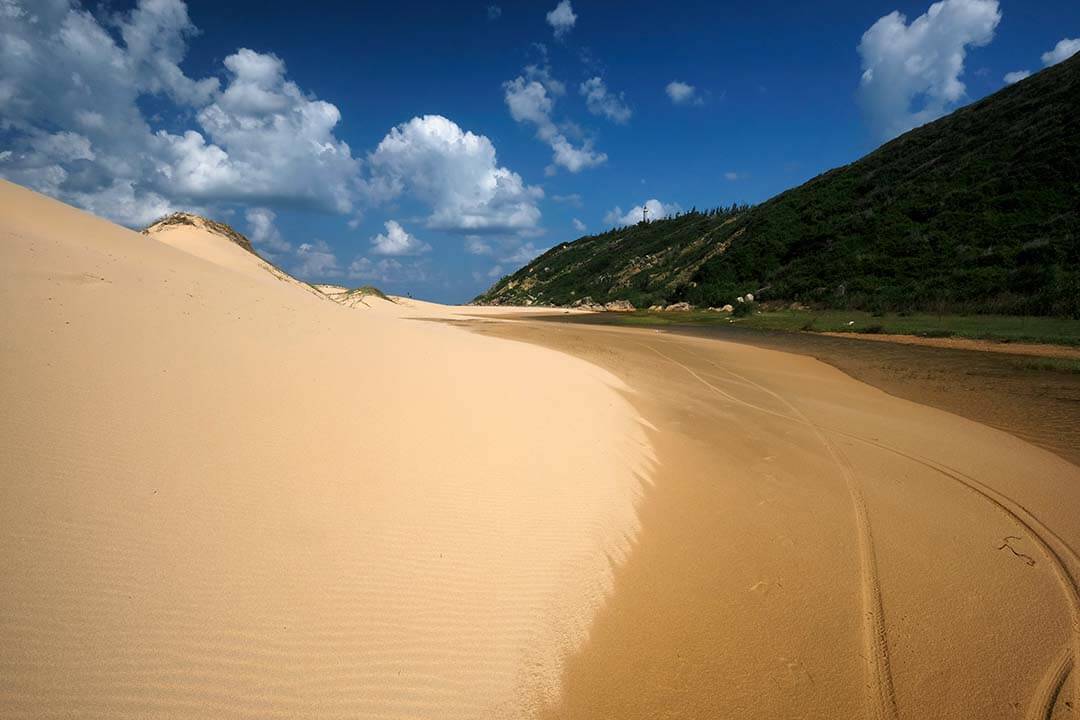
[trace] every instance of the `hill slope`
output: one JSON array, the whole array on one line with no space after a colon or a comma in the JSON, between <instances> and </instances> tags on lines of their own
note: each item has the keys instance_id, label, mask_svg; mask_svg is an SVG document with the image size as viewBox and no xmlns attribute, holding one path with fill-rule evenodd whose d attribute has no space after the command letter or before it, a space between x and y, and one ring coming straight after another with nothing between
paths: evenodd
<instances>
[{"instance_id":1,"label":"hill slope","mask_svg":"<svg viewBox=\"0 0 1080 720\"><path fill-rule=\"evenodd\" d=\"M557 246L475 299L481 304L571 304L586 295L601 303L624 298L639 307L678 301L719 306L748 291L764 295L764 299L796 300L824 306L869 309L927 309L1034 314L1080 314L1080 55L899 138L852 164L826 173L747 211L696 213L620 229Z\"/></svg>"}]
</instances>

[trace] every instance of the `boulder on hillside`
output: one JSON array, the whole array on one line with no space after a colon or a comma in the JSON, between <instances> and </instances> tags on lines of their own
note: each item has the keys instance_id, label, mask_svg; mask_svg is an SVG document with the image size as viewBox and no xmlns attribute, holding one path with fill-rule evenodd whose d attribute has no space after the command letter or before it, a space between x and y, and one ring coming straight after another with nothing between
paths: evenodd
<instances>
[{"instance_id":1,"label":"boulder on hillside","mask_svg":"<svg viewBox=\"0 0 1080 720\"><path fill-rule=\"evenodd\" d=\"M693 309L693 307L690 303L686 302L681 302L668 305L663 309L666 311L688 311Z\"/></svg>"},{"instance_id":2,"label":"boulder on hillside","mask_svg":"<svg viewBox=\"0 0 1080 720\"><path fill-rule=\"evenodd\" d=\"M616 300L606 303L604 306L604 310L612 312L632 312L637 309L627 300Z\"/></svg>"},{"instance_id":3,"label":"boulder on hillside","mask_svg":"<svg viewBox=\"0 0 1080 720\"><path fill-rule=\"evenodd\" d=\"M571 307L583 310L597 312L601 312L605 310L604 306L596 302L589 295L576 300L572 303Z\"/></svg>"}]
</instances>

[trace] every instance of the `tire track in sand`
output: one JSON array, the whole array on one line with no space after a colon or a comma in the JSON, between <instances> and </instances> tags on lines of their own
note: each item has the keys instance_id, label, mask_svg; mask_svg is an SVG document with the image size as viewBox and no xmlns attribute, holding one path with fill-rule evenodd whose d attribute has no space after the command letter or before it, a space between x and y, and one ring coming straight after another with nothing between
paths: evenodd
<instances>
[{"instance_id":1,"label":"tire track in sand","mask_svg":"<svg viewBox=\"0 0 1080 720\"><path fill-rule=\"evenodd\" d=\"M684 370L699 382L726 399L789 420L795 420L811 428L841 472L854 509L859 557L862 625L866 679L866 699L869 716L873 720L896 720L898 715L891 671L881 595L868 510L855 473L849 461L821 429L788 400L774 392L707 360L722 370L777 399L795 414L795 418L759 407L736 398L708 381L690 367L646 343L639 343L645 348Z\"/></svg>"},{"instance_id":2,"label":"tire track in sand","mask_svg":"<svg viewBox=\"0 0 1080 720\"><path fill-rule=\"evenodd\" d=\"M755 387L789 407L799 418L793 418L742 400L714 386L685 366L686 370L721 395L740 404L771 415L808 424L824 439L824 432L835 433L895 454L953 480L978 496L1011 521L1035 544L1052 569L1069 606L1071 631L1067 644L1044 675L1030 703L1026 717L1030 720L1051 720L1062 690L1071 679L1072 703L1080 696L1080 674L1072 672L1075 658L1080 657L1080 588L1063 555L1080 565L1080 557L1068 542L1041 521L1022 504L971 476L948 466L864 437L836 429L820 428L809 421L805 415L779 394L735 372L704 356L684 348L689 353L745 384Z\"/></svg>"},{"instance_id":3,"label":"tire track in sand","mask_svg":"<svg viewBox=\"0 0 1080 720\"><path fill-rule=\"evenodd\" d=\"M1020 531L1032 541L1049 564L1061 588L1069 607L1071 632L1066 646L1044 675L1029 706L1027 720L1050 720L1062 690L1071 679L1071 698L1080 697L1080 675L1072 672L1075 657L1080 657L1080 588L1065 558L1070 558L1074 564L1080 565L1080 558L1068 542L1041 521L1022 504L963 472L942 464L857 435L834 429L830 431L895 454L925 467L955 481L980 497L1014 523Z\"/></svg>"}]
</instances>

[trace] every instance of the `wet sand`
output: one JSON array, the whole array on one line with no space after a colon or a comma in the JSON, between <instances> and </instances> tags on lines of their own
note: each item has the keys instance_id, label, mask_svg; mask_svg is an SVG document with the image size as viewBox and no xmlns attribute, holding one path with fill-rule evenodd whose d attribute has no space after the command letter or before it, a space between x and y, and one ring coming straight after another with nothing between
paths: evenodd
<instances>
[{"instance_id":1,"label":"wet sand","mask_svg":"<svg viewBox=\"0 0 1080 720\"><path fill-rule=\"evenodd\" d=\"M1042 368L1035 361L1007 353L925 346L918 344L885 342L869 337L835 337L822 334L764 331L719 325L715 326L670 326L659 332L697 337L730 340L749 345L810 356L836 367L856 379L872 385L898 397L935 407L1008 432L1080 465L1080 374ZM603 325L606 317L598 314L559 315L535 319Z\"/></svg>"},{"instance_id":2,"label":"wet sand","mask_svg":"<svg viewBox=\"0 0 1080 720\"><path fill-rule=\"evenodd\" d=\"M739 344L643 330L532 322L472 322L477 332L562 350L597 364L623 379L631 389L627 397L654 427L649 436L658 457L653 479L637 509L642 526L627 560L616 567L614 591L592 625L587 643L567 664L560 700L544 708L543 718L1064 718L1077 691L1070 665L1080 646L1080 605L1076 582L1080 541L1080 469L1007 433L886 394L813 359Z\"/></svg>"}]
</instances>

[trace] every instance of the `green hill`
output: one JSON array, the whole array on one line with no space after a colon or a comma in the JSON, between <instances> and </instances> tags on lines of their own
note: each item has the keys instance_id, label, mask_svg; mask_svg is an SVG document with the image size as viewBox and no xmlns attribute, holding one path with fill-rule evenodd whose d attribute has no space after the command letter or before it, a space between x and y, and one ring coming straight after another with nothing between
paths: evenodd
<instances>
[{"instance_id":1,"label":"green hill","mask_svg":"<svg viewBox=\"0 0 1080 720\"><path fill-rule=\"evenodd\" d=\"M1080 54L937 121L903 135L855 163L828 172L755 207L690 213L560 244L479 296L475 303L569 305L587 296L597 303L626 299L638 307L686 301L697 306L720 306L749 291L766 300L796 301L822 307L901 311L922 310L1080 316Z\"/></svg>"}]
</instances>

